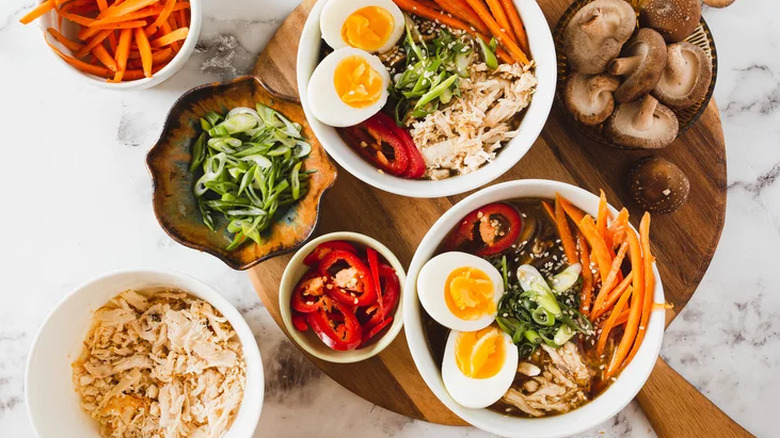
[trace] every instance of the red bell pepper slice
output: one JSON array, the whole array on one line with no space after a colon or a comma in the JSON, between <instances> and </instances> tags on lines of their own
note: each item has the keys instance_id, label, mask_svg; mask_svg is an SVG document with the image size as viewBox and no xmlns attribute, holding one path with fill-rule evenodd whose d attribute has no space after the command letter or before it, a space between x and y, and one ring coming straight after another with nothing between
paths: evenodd
<instances>
[{"instance_id":1,"label":"red bell pepper slice","mask_svg":"<svg viewBox=\"0 0 780 438\"><path fill-rule=\"evenodd\" d=\"M342 250L351 252L357 254L356 248L348 242L344 241L330 241L321 243L309 254L304 258L303 263L308 266L315 266L329 253L334 250Z\"/></svg>"},{"instance_id":2,"label":"red bell pepper slice","mask_svg":"<svg viewBox=\"0 0 780 438\"><path fill-rule=\"evenodd\" d=\"M389 317L377 325L373 327L364 334L362 340L361 345L365 344L379 333L385 328L392 323L394 317Z\"/></svg>"},{"instance_id":3,"label":"red bell pepper slice","mask_svg":"<svg viewBox=\"0 0 780 438\"><path fill-rule=\"evenodd\" d=\"M306 315L297 311L293 311L291 318L293 325L298 331L304 332L308 330L308 325L306 321Z\"/></svg>"},{"instance_id":4,"label":"red bell pepper slice","mask_svg":"<svg viewBox=\"0 0 780 438\"><path fill-rule=\"evenodd\" d=\"M420 151L417 147L412 137L408 131L398 126L392 118L387 117L384 121L407 148L409 157L409 165L405 173L400 176L409 179L420 179L424 174L426 169L426 165L423 157Z\"/></svg>"},{"instance_id":5,"label":"red bell pepper slice","mask_svg":"<svg viewBox=\"0 0 780 438\"><path fill-rule=\"evenodd\" d=\"M343 250L333 250L325 256L318 266L318 271L327 276L328 280L325 291L339 301L347 305L360 307L370 305L376 302L377 294L372 281L369 269L357 255Z\"/></svg>"},{"instance_id":6,"label":"red bell pepper slice","mask_svg":"<svg viewBox=\"0 0 780 438\"><path fill-rule=\"evenodd\" d=\"M329 300L328 305L324 305L317 311L306 315L306 320L309 325L321 340L332 349L339 351L351 350L357 348L362 342L363 330L358 321L353 311L349 308L341 304L337 301Z\"/></svg>"},{"instance_id":7,"label":"red bell pepper slice","mask_svg":"<svg viewBox=\"0 0 780 438\"><path fill-rule=\"evenodd\" d=\"M384 314L383 305L381 286L379 272L379 257L377 251L370 247L366 247L366 253L368 262L371 273L372 282L374 286L375 292L377 296L377 303L381 314Z\"/></svg>"},{"instance_id":8,"label":"red bell pepper slice","mask_svg":"<svg viewBox=\"0 0 780 438\"><path fill-rule=\"evenodd\" d=\"M390 117L381 112L357 126L340 129L339 132L347 144L367 160L382 170L392 175L401 176L408 171L410 163L410 151L404 140L400 139L392 127L394 123ZM387 119L392 125L388 124Z\"/></svg>"},{"instance_id":9,"label":"red bell pepper slice","mask_svg":"<svg viewBox=\"0 0 780 438\"><path fill-rule=\"evenodd\" d=\"M293 310L302 313L310 313L318 310L320 306L320 302L325 295L326 289L325 290L327 277L318 274L317 270L309 270L301 279L293 291L291 301L291 306Z\"/></svg>"},{"instance_id":10,"label":"red bell pepper slice","mask_svg":"<svg viewBox=\"0 0 780 438\"><path fill-rule=\"evenodd\" d=\"M500 253L507 249L516 242L522 229L523 223L521 217L514 207L505 203L492 203L471 212L463 219L458 227L452 231L446 240L446 248L455 249L468 245L477 245L473 252L479 256L488 256Z\"/></svg>"},{"instance_id":11,"label":"red bell pepper slice","mask_svg":"<svg viewBox=\"0 0 780 438\"><path fill-rule=\"evenodd\" d=\"M400 296L400 282L394 269L388 265L384 264L380 264L379 270L380 278L384 282L382 298L383 302L383 318L387 319L394 310Z\"/></svg>"}]
</instances>

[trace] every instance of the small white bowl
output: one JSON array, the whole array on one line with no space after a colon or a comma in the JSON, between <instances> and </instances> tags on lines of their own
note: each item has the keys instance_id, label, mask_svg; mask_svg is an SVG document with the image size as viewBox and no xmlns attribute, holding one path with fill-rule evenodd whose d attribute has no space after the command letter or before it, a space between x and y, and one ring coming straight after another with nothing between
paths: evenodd
<instances>
[{"instance_id":1,"label":"small white bowl","mask_svg":"<svg viewBox=\"0 0 780 438\"><path fill-rule=\"evenodd\" d=\"M421 268L435 253L439 245L452 228L468 213L489 203L522 198L553 198L559 193L585 212L593 215L597 214L599 198L595 195L572 185L560 182L545 180L519 180L499 184L477 192L464 199L446 212L431 228L421 242L410 265L406 283L405 308L405 330L409 347L418 370L426 383L438 398L459 417L482 430L504 437L531 438L556 438L574 435L597 425L613 417L631 401L643 386L652 371L660 350L664 331L664 312L652 312L646 335L636 356L605 392L585 405L565 414L540 418L523 418L507 416L490 410L465 408L453 400L443 384L440 367L429 350L423 330L423 311L420 306L415 283ZM660 276L655 268L656 284L654 294L655 302L665 302ZM613 213L617 213L616 209L609 207Z\"/></svg>"},{"instance_id":2,"label":"small white bowl","mask_svg":"<svg viewBox=\"0 0 780 438\"><path fill-rule=\"evenodd\" d=\"M288 264L284 271L279 290L279 303L280 311L285 328L290 337L304 350L313 356L326 361L336 363L352 363L361 361L377 355L394 341L403 326L403 314L405 282L405 272L403 266L397 258L385 245L370 237L355 232L333 232L319 237L309 242L296 252ZM361 246L373 248L383 257L396 272L399 280L400 294L397 308L393 315L393 321L386 332L377 340L364 347L348 351L336 351L327 346L312 332L311 328L305 333L300 332L292 324L291 300L292 292L299 281L310 268L303 263L303 259L321 243L335 240L342 240L356 243Z\"/></svg>"},{"instance_id":3,"label":"small white bowl","mask_svg":"<svg viewBox=\"0 0 780 438\"><path fill-rule=\"evenodd\" d=\"M478 188L491 182L506 172L524 156L539 136L550 112L555 94L557 78L557 62L553 39L546 18L535 0L514 0L523 18L529 39L530 48L537 65L535 70L539 85L519 125L519 134L501 149L494 161L486 164L473 173L436 181L428 180L409 180L379 172L373 165L365 161L342 140L335 129L322 123L313 116L307 98L308 82L320 59L321 34L319 22L322 9L326 1L318 1L306 22L300 41L297 60L297 80L300 99L310 126L328 153L347 171L369 185L394 194L418 198L443 197L462 193Z\"/></svg>"},{"instance_id":4,"label":"small white bowl","mask_svg":"<svg viewBox=\"0 0 780 438\"><path fill-rule=\"evenodd\" d=\"M50 48L46 48L67 70L95 86L116 90L140 90L149 88L159 84L173 76L185 65L193 53L201 31L202 21L202 10L203 4L202 0L189 0L190 6L190 24L187 36L179 52L168 64L150 78L144 78L136 80L116 83L109 82L104 78L83 72L73 67L66 62ZM66 55L72 55L71 51L53 38L46 30L50 27L57 29L57 16L54 10L37 19L45 38ZM64 19L62 31L64 36L73 39L76 33L76 26Z\"/></svg>"},{"instance_id":5,"label":"small white bowl","mask_svg":"<svg viewBox=\"0 0 780 438\"><path fill-rule=\"evenodd\" d=\"M254 335L238 311L214 289L202 282L186 275L167 271L153 270L130 270L118 272L99 278L77 288L60 302L47 317L34 338L25 373L25 395L27 410L38 438L100 438L98 424L82 410L79 397L73 385L71 363L80 356L84 340L92 324L93 313L112 298L125 290L164 287L180 289L208 302L228 320L236 332L240 340L246 365L246 385L243 399L236 418L224 438L248 438L252 436L260 416L264 393L264 378L261 357Z\"/></svg>"}]
</instances>

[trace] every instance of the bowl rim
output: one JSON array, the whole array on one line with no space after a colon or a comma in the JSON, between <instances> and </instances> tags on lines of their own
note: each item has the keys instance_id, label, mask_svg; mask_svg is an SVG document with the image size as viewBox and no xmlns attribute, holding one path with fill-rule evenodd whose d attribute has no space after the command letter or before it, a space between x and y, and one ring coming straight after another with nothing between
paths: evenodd
<instances>
[{"instance_id":1,"label":"bowl rim","mask_svg":"<svg viewBox=\"0 0 780 438\"><path fill-rule=\"evenodd\" d=\"M36 437L41 437L40 431L37 425L33 420L33 408L30 395L30 381L32 368L39 346L40 339L54 315L58 313L63 305L85 291L94 284L114 278L127 275L140 277L161 275L168 276L197 285L198 291L184 290L189 294L194 296L210 304L226 318L236 332L242 347L244 361L248 372L250 367L255 369L261 388L250 391L245 387L239 411L244 405L248 392L255 394L255 399L246 414L247 418L256 418L252 431L248 431L250 436L257 429L265 397L265 373L261 355L255 336L248 324L236 307L231 304L225 297L214 288L200 279L182 272L166 269L142 267L131 267L113 270L92 278L77 285L61 298L57 302L48 312L37 328L28 352L24 368L24 387L25 409ZM232 429L235 423L227 429L226 433ZM117 291L112 297L123 292Z\"/></svg>"},{"instance_id":2,"label":"bowl rim","mask_svg":"<svg viewBox=\"0 0 780 438\"><path fill-rule=\"evenodd\" d=\"M316 205L316 215L309 233L295 245L268 253L249 262L244 263L234 257L223 255L214 247L189 240L175 231L170 225L168 220L157 209L157 199L159 195L157 170L154 165L153 157L157 154L169 131L173 122L172 114L175 108L183 102L185 98L199 91L210 88L229 86L246 81L254 81L272 96L288 102L295 103L274 91L259 77L252 75L243 75L227 81L207 83L192 88L177 98L168 111L158 140L148 150L145 160L147 170L152 181L152 204L155 217L158 223L165 233L179 244L211 255L220 260L234 270L245 271L269 259L295 251L302 247L315 232L320 220L323 198L328 191L333 188L338 178L338 169L334 167L333 178L328 185L324 187ZM325 159L331 160L330 156L324 153Z\"/></svg>"},{"instance_id":3,"label":"bowl rim","mask_svg":"<svg viewBox=\"0 0 780 438\"><path fill-rule=\"evenodd\" d=\"M432 256L441 241L462 216L484 204L513 198L501 194L507 192L515 193L525 191L537 192L529 194L522 193L519 197L538 197L538 192L560 192L569 198L575 206L582 208L585 198L590 207L582 209L590 213L595 213L599 197L574 185L552 180L529 179L504 182L479 191L467 197L451 208L434 223L420 243L411 262L407 276L405 302L406 310L404 317L406 338L415 366L428 387L440 401L462 419L478 428L501 436L531 438L552 438L574 435L596 426L614 416L632 400L647 380L657 360L664 334L664 315L654 311L651 316L645 338L638 354L607 390L588 403L565 414L533 419L507 416L484 409L471 409L463 407L452 399L443 384L440 367L433 358L422 331L422 313L416 287L416 278L425 262ZM663 286L656 266L654 266L656 285L654 296L656 302L664 302ZM617 214L617 210L611 204L609 208L612 214ZM583 198L577 201L571 200L572 195Z\"/></svg>"},{"instance_id":4,"label":"bowl rim","mask_svg":"<svg viewBox=\"0 0 780 438\"><path fill-rule=\"evenodd\" d=\"M534 0L513 0L526 18L526 25L531 36L529 42L537 60L544 59L544 64L534 67L538 82L532 101L526 109L518 128L521 132L502 147L495 160L480 167L476 172L436 181L430 180L409 180L382 173L354 153L338 136L334 128L324 125L314 117L309 107L307 93L310 74L305 67L318 57L321 38L319 20L325 1L318 1L307 18L299 43L296 72L301 104L311 127L325 149L342 168L363 182L388 193L415 198L431 198L455 195L479 188L495 180L508 171L525 156L539 137L549 117L555 97L557 78L557 64L552 33L542 10Z\"/></svg>"},{"instance_id":5,"label":"bowl rim","mask_svg":"<svg viewBox=\"0 0 780 438\"><path fill-rule=\"evenodd\" d=\"M143 78L130 81L124 81L117 83L109 82L104 78L82 72L70 65L48 47L45 48L55 59L71 73L85 80L91 85L112 90L138 90L152 87L166 81L182 68L193 53L198 42L202 26L203 5L202 0L188 0L190 4L190 24L188 34L179 52L161 69L150 78ZM42 32L45 39L49 42L49 38L43 18L49 16L55 12L50 11L38 20L38 26ZM51 44L55 44L64 54L73 55L70 50L62 46L56 41L50 41ZM40 4L47 0L39 0L36 4Z\"/></svg>"},{"instance_id":6,"label":"bowl rim","mask_svg":"<svg viewBox=\"0 0 780 438\"><path fill-rule=\"evenodd\" d=\"M374 238L357 232L342 231L324 234L310 241L296 252L286 266L280 283L278 298L279 312L285 329L290 339L300 348L310 355L327 362L345 364L358 362L368 359L377 355L394 342L404 325L404 295L406 274L402 264L391 250ZM375 249L394 268L399 279L399 298L396 310L392 315L394 319L386 333L367 348L347 351L325 350L327 354L317 350L311 344L293 325L291 319L290 301L293 289L301 277L294 272L304 267L303 260L315 247L321 243L335 240L345 240ZM318 338L316 341L324 345Z\"/></svg>"}]
</instances>

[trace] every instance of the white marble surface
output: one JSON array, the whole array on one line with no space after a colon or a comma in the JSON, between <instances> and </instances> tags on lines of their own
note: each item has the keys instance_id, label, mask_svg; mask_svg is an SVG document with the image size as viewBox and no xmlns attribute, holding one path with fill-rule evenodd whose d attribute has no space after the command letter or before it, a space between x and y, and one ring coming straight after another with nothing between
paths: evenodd
<instances>
[{"instance_id":1,"label":"white marble surface","mask_svg":"<svg viewBox=\"0 0 780 438\"><path fill-rule=\"evenodd\" d=\"M0 231L0 437L32 437L33 433L23 403L23 367L35 330L55 303L78 284L111 270L135 266L169 268L193 274L218 288L242 311L256 334L267 371L267 399L256 437L327 437L359 432L365 437L396 436L487 437L485 433L469 428L442 427L410 420L360 400L312 367L283 336L259 301L245 274L234 272L212 257L181 247L166 236L158 226L150 204L150 183L144 163L145 152L158 136L166 112L177 97L191 87L209 81L227 79L247 70L278 24L296 4L296 0L224 0L207 2L201 43L182 73L149 91L117 93L91 87L62 72L34 26L23 27L16 22L34 0L3 0L0 4L0 152ZM728 10L704 10L718 45L720 70L715 96L721 109L728 148L729 186L728 214L721 244L699 291L668 332L661 355L727 413L757 436L777 436L775 419L780 401L780 233L780 102L780 28L776 24L780 3L775 0L739 0ZM652 429L634 403L616 417L582 436L653 436Z\"/></svg>"}]
</instances>

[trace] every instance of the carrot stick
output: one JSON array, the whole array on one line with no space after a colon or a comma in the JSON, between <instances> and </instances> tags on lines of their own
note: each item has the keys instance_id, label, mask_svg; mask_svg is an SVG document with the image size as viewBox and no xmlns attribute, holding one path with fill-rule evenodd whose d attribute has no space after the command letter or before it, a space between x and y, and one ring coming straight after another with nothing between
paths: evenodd
<instances>
[{"instance_id":1,"label":"carrot stick","mask_svg":"<svg viewBox=\"0 0 780 438\"><path fill-rule=\"evenodd\" d=\"M596 259L602 284L605 284L608 275L611 268L612 261L607 247L602 236L598 234L595 223L590 215L586 215L579 224L579 227L591 247Z\"/></svg>"},{"instance_id":2,"label":"carrot stick","mask_svg":"<svg viewBox=\"0 0 780 438\"><path fill-rule=\"evenodd\" d=\"M89 39L80 50L73 54L78 58L82 58L89 54L92 49L103 42L108 36L112 31L110 30L101 30L96 34Z\"/></svg>"},{"instance_id":3,"label":"carrot stick","mask_svg":"<svg viewBox=\"0 0 780 438\"><path fill-rule=\"evenodd\" d=\"M89 27L97 26L101 26L112 23L135 20L156 16L158 16L163 10L163 8L159 6L150 6L126 15L120 16L97 20L92 23Z\"/></svg>"},{"instance_id":4,"label":"carrot stick","mask_svg":"<svg viewBox=\"0 0 780 438\"><path fill-rule=\"evenodd\" d=\"M541 201L543 208L553 222L555 222L556 218L555 213L552 206L546 201Z\"/></svg>"},{"instance_id":5,"label":"carrot stick","mask_svg":"<svg viewBox=\"0 0 780 438\"><path fill-rule=\"evenodd\" d=\"M98 15L98 19L104 19L112 17L123 16L131 13L143 8L154 4L158 2L158 0L126 0L120 3L118 2L115 3L107 9L103 11Z\"/></svg>"},{"instance_id":6,"label":"carrot stick","mask_svg":"<svg viewBox=\"0 0 780 438\"><path fill-rule=\"evenodd\" d=\"M108 8L108 5L107 0L96 0L96 2L100 11L103 11Z\"/></svg>"},{"instance_id":7,"label":"carrot stick","mask_svg":"<svg viewBox=\"0 0 780 438\"><path fill-rule=\"evenodd\" d=\"M624 242L621 246L616 256L613 260L608 274L605 280L603 280L601 289L596 299L595 306L596 309L600 309L606 299L618 281L618 274L620 271L623 261L628 249L628 242Z\"/></svg>"},{"instance_id":8,"label":"carrot stick","mask_svg":"<svg viewBox=\"0 0 780 438\"><path fill-rule=\"evenodd\" d=\"M628 220L629 214L627 209L623 208L619 213L615 220L612 221L607 228L605 239L608 246L612 248L616 245L618 245L625 241L625 231L628 226Z\"/></svg>"},{"instance_id":9,"label":"carrot stick","mask_svg":"<svg viewBox=\"0 0 780 438\"><path fill-rule=\"evenodd\" d=\"M651 219L649 213L645 212L640 223L640 241L643 253L643 265L645 277L645 293L642 312L639 329L636 340L632 349L625 361L623 367L629 364L638 351L640 347L647 330L650 316L653 309L655 282L655 276L652 265L655 260L651 253L649 236Z\"/></svg>"},{"instance_id":10,"label":"carrot stick","mask_svg":"<svg viewBox=\"0 0 780 438\"><path fill-rule=\"evenodd\" d=\"M70 12L60 12L60 15L66 19L75 23L83 26L87 26L93 22L93 19L76 14L68 13Z\"/></svg>"},{"instance_id":11,"label":"carrot stick","mask_svg":"<svg viewBox=\"0 0 780 438\"><path fill-rule=\"evenodd\" d=\"M32 10L23 16L19 21L21 23L26 25L54 9L55 5L54 0L47 0L40 4Z\"/></svg>"},{"instance_id":12,"label":"carrot stick","mask_svg":"<svg viewBox=\"0 0 780 438\"><path fill-rule=\"evenodd\" d=\"M585 215L581 210L574 206L565 198L561 196L560 202L562 207L569 217L577 224L581 222Z\"/></svg>"},{"instance_id":13,"label":"carrot stick","mask_svg":"<svg viewBox=\"0 0 780 438\"><path fill-rule=\"evenodd\" d=\"M144 20L133 20L131 21L126 21L111 23L104 24L97 26L93 26L89 29L109 30L129 29L145 27L148 23Z\"/></svg>"},{"instance_id":14,"label":"carrot stick","mask_svg":"<svg viewBox=\"0 0 780 438\"><path fill-rule=\"evenodd\" d=\"M135 38L141 57L144 74L147 78L152 76L153 59L150 43L143 29L137 27L134 31Z\"/></svg>"},{"instance_id":15,"label":"carrot stick","mask_svg":"<svg viewBox=\"0 0 780 438\"><path fill-rule=\"evenodd\" d=\"M628 288L632 281L633 275L633 270L624 279L621 283L610 292L608 296L601 305L601 307L594 307L594 311L592 314L591 321L595 321L614 306L617 301L624 291Z\"/></svg>"},{"instance_id":16,"label":"carrot stick","mask_svg":"<svg viewBox=\"0 0 780 438\"><path fill-rule=\"evenodd\" d=\"M565 255L569 264L574 264L578 262L577 248L569 227L568 221L559 200L561 196L557 196L555 204L555 218L559 236L563 247Z\"/></svg>"},{"instance_id":17,"label":"carrot stick","mask_svg":"<svg viewBox=\"0 0 780 438\"><path fill-rule=\"evenodd\" d=\"M500 0L501 3L507 15L512 28L520 47L526 54L530 54L530 51L527 34L522 20L517 9L512 0Z\"/></svg>"},{"instance_id":18,"label":"carrot stick","mask_svg":"<svg viewBox=\"0 0 780 438\"><path fill-rule=\"evenodd\" d=\"M91 52L97 59L111 71L116 72L117 70L117 64L115 60L102 44L99 44L93 48Z\"/></svg>"},{"instance_id":19,"label":"carrot stick","mask_svg":"<svg viewBox=\"0 0 780 438\"><path fill-rule=\"evenodd\" d=\"M630 314L630 310L624 310L619 314L614 323L614 328L626 323ZM603 329L603 328L608 320L608 318L603 320L598 324L598 328Z\"/></svg>"},{"instance_id":20,"label":"carrot stick","mask_svg":"<svg viewBox=\"0 0 780 438\"><path fill-rule=\"evenodd\" d=\"M81 71L86 73L104 77L109 74L109 70L101 67L90 64L70 56L66 55L59 50L55 47L46 39L46 42L55 53L59 56L66 62L75 68Z\"/></svg>"},{"instance_id":21,"label":"carrot stick","mask_svg":"<svg viewBox=\"0 0 780 438\"><path fill-rule=\"evenodd\" d=\"M607 368L606 376L611 377L615 375L622 365L632 346L635 342L643 310L645 281L641 247L635 231L628 229L627 234L630 250L630 256L632 268L634 273L633 278L633 290L630 308L631 312L622 338Z\"/></svg>"},{"instance_id":22,"label":"carrot stick","mask_svg":"<svg viewBox=\"0 0 780 438\"><path fill-rule=\"evenodd\" d=\"M608 205L604 191L600 189L600 198L598 207L597 222L597 228L601 236L605 236L606 234L608 215Z\"/></svg>"},{"instance_id":23,"label":"carrot stick","mask_svg":"<svg viewBox=\"0 0 780 438\"><path fill-rule=\"evenodd\" d=\"M503 8L498 0L486 0L488 6L493 16L503 32L514 42L517 43L518 41L514 33L510 24L507 16Z\"/></svg>"},{"instance_id":24,"label":"carrot stick","mask_svg":"<svg viewBox=\"0 0 780 438\"><path fill-rule=\"evenodd\" d=\"M155 40L151 41L151 46L155 48L163 47L169 45L174 42L186 39L188 32L188 28L184 27L184 28L177 29Z\"/></svg>"},{"instance_id":25,"label":"carrot stick","mask_svg":"<svg viewBox=\"0 0 780 438\"><path fill-rule=\"evenodd\" d=\"M468 3L490 30L493 36L507 49L514 60L522 65L530 63L524 52L518 47L516 43L503 32L498 24L493 18L481 0L466 0Z\"/></svg>"},{"instance_id":26,"label":"carrot stick","mask_svg":"<svg viewBox=\"0 0 780 438\"><path fill-rule=\"evenodd\" d=\"M481 33L485 34L489 33L489 29L485 25L476 15L469 5L463 0L433 0L442 10L472 26L476 30Z\"/></svg>"},{"instance_id":27,"label":"carrot stick","mask_svg":"<svg viewBox=\"0 0 780 438\"><path fill-rule=\"evenodd\" d=\"M156 31L164 21L165 23L176 5L176 0L166 0L166 1L162 10L154 22L149 26Z\"/></svg>"},{"instance_id":28,"label":"carrot stick","mask_svg":"<svg viewBox=\"0 0 780 438\"><path fill-rule=\"evenodd\" d=\"M633 289L629 287L622 295L607 320L603 328L597 343L597 352L599 355L603 354L605 349L607 340L612 329L616 324L617 319L625 307L629 297L632 295Z\"/></svg>"},{"instance_id":29,"label":"carrot stick","mask_svg":"<svg viewBox=\"0 0 780 438\"><path fill-rule=\"evenodd\" d=\"M50 26L47 30L55 39L72 52L76 52L81 48L81 44L70 40L63 35L55 29Z\"/></svg>"},{"instance_id":30,"label":"carrot stick","mask_svg":"<svg viewBox=\"0 0 780 438\"><path fill-rule=\"evenodd\" d=\"M120 33L115 59L116 60L118 69L113 79L113 82L118 82L122 81L127 66L127 62L132 38L132 29L123 29Z\"/></svg>"},{"instance_id":31,"label":"carrot stick","mask_svg":"<svg viewBox=\"0 0 780 438\"><path fill-rule=\"evenodd\" d=\"M415 0L393 0L400 8L408 13L422 17L431 20L440 22L445 25L455 29L463 30L473 34L475 33L470 26L456 18L451 17L442 11L438 11L421 4Z\"/></svg>"},{"instance_id":32,"label":"carrot stick","mask_svg":"<svg viewBox=\"0 0 780 438\"><path fill-rule=\"evenodd\" d=\"M590 264L590 258L587 241L580 231L577 234L577 241L580 249L579 256L582 267L582 272L583 282L580 294L580 312L587 317L590 315L593 291L593 275Z\"/></svg>"}]
</instances>

